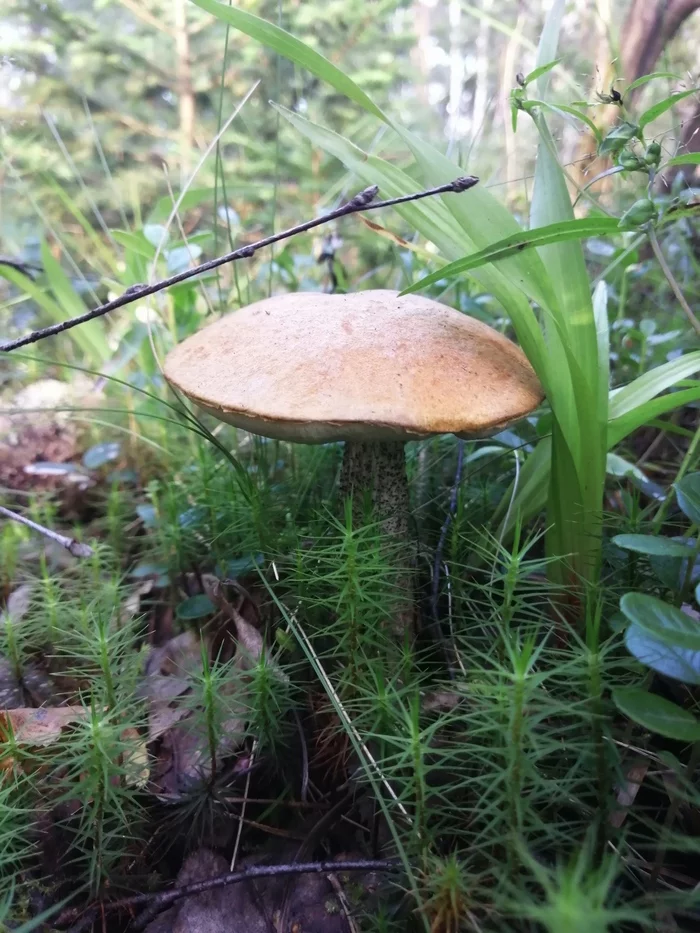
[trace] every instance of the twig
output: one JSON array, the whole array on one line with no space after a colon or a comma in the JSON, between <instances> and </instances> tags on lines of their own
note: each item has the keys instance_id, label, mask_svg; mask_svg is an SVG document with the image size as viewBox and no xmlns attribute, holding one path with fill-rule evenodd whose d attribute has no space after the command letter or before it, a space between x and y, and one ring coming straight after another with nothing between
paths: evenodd
<instances>
[{"instance_id":1,"label":"twig","mask_svg":"<svg viewBox=\"0 0 700 933\"><path fill-rule=\"evenodd\" d=\"M696 333L700 334L700 322L690 307L667 262L664 256L657 238L653 225L650 224L648 230L649 239L655 256L667 280L669 285L691 325L695 329Z\"/></svg>"},{"instance_id":2,"label":"twig","mask_svg":"<svg viewBox=\"0 0 700 933\"><path fill-rule=\"evenodd\" d=\"M68 550L74 557L89 557L93 555L93 549L87 545L76 540L60 534L4 507L0 506L0 513L10 519L19 522L49 538Z\"/></svg>"},{"instance_id":3,"label":"twig","mask_svg":"<svg viewBox=\"0 0 700 933\"><path fill-rule=\"evenodd\" d=\"M158 893L141 894L110 902L104 904L105 909L111 912L128 909L141 905L148 905L146 909L136 918L132 926L135 931L142 930L157 914L179 900L211 890L256 878L281 876L298 874L355 871L393 871L400 867L398 860L364 859L356 860L329 860L292 864L270 865L252 865L238 871L195 882ZM80 919L83 914L75 908L62 913L57 923L62 926Z\"/></svg>"},{"instance_id":4,"label":"twig","mask_svg":"<svg viewBox=\"0 0 700 933\"><path fill-rule=\"evenodd\" d=\"M42 267L32 263L6 256L0 256L0 265L4 265L14 269L32 279L32 272L42 272Z\"/></svg>"},{"instance_id":5,"label":"twig","mask_svg":"<svg viewBox=\"0 0 700 933\"><path fill-rule=\"evenodd\" d=\"M443 185L409 195L372 203L378 192L377 185L368 187L336 210L245 246L195 267L149 285L132 285L119 297L84 314L30 333L23 337L6 343L0 347L0 351L8 352L47 337L55 335L186 280L230 262L252 257L258 250L341 217L367 210L374 210L445 193L459 193L467 190L478 183L478 177L465 176Z\"/></svg>"}]
</instances>

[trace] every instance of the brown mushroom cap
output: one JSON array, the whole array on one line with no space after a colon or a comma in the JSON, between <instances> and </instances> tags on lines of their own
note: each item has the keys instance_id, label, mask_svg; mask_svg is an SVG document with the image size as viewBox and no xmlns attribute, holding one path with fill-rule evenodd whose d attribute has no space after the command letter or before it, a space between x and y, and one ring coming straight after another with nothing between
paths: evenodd
<instances>
[{"instance_id":1,"label":"brown mushroom cap","mask_svg":"<svg viewBox=\"0 0 700 933\"><path fill-rule=\"evenodd\" d=\"M165 376L171 384L215 417L259 435L299 442L316 443L338 440L409 440L447 432L466 437L487 436L530 413L541 401L544 393L523 351L489 326L430 299L414 295L402 297L392 290L373 290L350 294L290 293L263 300L229 314L185 340L166 357Z\"/></svg>"}]
</instances>

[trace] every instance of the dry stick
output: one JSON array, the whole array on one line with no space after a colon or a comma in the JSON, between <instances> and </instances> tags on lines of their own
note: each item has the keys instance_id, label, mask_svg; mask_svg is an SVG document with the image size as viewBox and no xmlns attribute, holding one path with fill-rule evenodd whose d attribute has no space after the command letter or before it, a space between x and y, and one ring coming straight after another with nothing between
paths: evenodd
<instances>
[{"instance_id":1,"label":"dry stick","mask_svg":"<svg viewBox=\"0 0 700 933\"><path fill-rule=\"evenodd\" d=\"M359 859L355 860L330 860L291 864L252 866L212 878L206 879L154 894L141 894L103 904L108 911L124 910L144 904L149 905L133 923L133 930L141 930L160 912L179 900L211 890L257 878L299 874L353 871L393 871L401 866L397 860L383 859ZM63 912L58 922L63 926L83 916L78 910L73 909ZM91 908L90 912L94 914L95 908Z\"/></svg>"},{"instance_id":2,"label":"dry stick","mask_svg":"<svg viewBox=\"0 0 700 933\"><path fill-rule=\"evenodd\" d=\"M132 285L119 297L84 314L32 332L27 335L0 346L0 351L8 352L47 337L55 335L174 285L227 263L251 257L260 249L344 216L367 210L374 210L445 193L459 193L467 190L478 183L478 178L466 175L446 184L409 195L372 203L378 192L378 186L374 185L365 189L336 210L245 246L195 267L149 285Z\"/></svg>"},{"instance_id":3,"label":"dry stick","mask_svg":"<svg viewBox=\"0 0 700 933\"><path fill-rule=\"evenodd\" d=\"M10 519L25 525L30 528L49 538L68 550L74 557L89 557L93 555L93 549L87 545L80 542L75 539L62 535L0 505L0 513Z\"/></svg>"}]
</instances>

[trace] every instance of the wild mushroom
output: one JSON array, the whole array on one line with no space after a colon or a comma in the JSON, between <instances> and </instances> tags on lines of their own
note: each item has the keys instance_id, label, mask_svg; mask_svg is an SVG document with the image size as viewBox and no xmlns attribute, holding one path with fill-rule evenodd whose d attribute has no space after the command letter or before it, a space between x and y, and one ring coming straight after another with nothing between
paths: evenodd
<instances>
[{"instance_id":1,"label":"wild mushroom","mask_svg":"<svg viewBox=\"0 0 700 933\"><path fill-rule=\"evenodd\" d=\"M219 419L256 434L301 443L345 442L341 481L342 492L357 498L368 492L384 530L398 542L409 542L408 518L409 506L404 449L405 442L444 433L470 438L489 436L530 413L543 399L543 391L522 350L491 327L430 299L386 290L370 290L352 294L290 293L259 301L210 324L171 351L164 365L167 380L204 410Z\"/></svg>"}]
</instances>

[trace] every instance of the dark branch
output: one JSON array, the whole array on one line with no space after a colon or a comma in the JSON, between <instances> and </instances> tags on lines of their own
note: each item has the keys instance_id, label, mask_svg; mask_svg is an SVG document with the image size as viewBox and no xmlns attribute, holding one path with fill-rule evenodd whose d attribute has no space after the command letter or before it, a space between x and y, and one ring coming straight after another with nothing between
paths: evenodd
<instances>
[{"instance_id":1,"label":"dark branch","mask_svg":"<svg viewBox=\"0 0 700 933\"><path fill-rule=\"evenodd\" d=\"M82 315L32 332L25 336L6 343L0 347L1 351L8 352L56 334L101 316L135 301L230 262L252 257L257 250L324 224L335 219L365 210L374 210L444 193L459 193L467 190L477 184L478 178L466 175L449 183L410 195L372 203L378 192L377 186L372 186L361 192L340 208L319 217L265 238L195 267L149 285L131 285L121 296Z\"/></svg>"},{"instance_id":2,"label":"dark branch","mask_svg":"<svg viewBox=\"0 0 700 933\"><path fill-rule=\"evenodd\" d=\"M277 865L252 865L238 871L184 885L154 894L141 894L111 902L104 902L104 908L110 911L131 909L141 905L149 905L133 923L133 930L141 930L160 912L179 900L214 889L256 878L312 873L323 873L351 871L395 871L401 866L397 860L366 859L356 860L333 860ZM62 926L80 919L78 910L71 909L63 912L57 923ZM95 913L96 907L88 910L88 914Z\"/></svg>"},{"instance_id":3,"label":"dark branch","mask_svg":"<svg viewBox=\"0 0 700 933\"><path fill-rule=\"evenodd\" d=\"M42 267L29 262L6 256L0 256L0 265L4 265L32 278L32 272L42 272Z\"/></svg>"}]
</instances>

